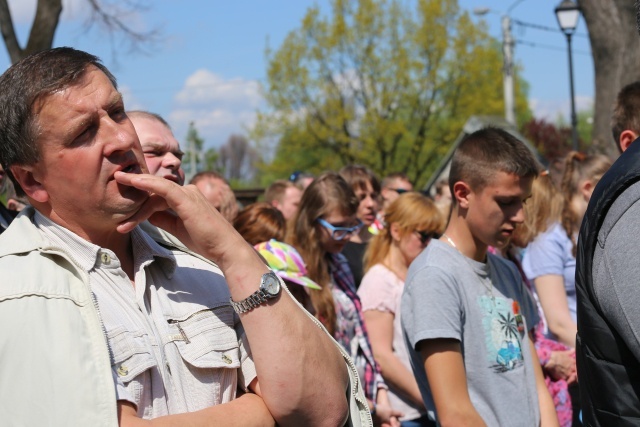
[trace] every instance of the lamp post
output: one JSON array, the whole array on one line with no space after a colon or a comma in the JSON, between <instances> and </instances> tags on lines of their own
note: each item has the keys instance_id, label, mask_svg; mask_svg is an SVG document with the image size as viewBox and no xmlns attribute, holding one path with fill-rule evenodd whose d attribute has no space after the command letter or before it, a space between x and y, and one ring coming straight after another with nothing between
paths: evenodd
<instances>
[{"instance_id":1,"label":"lamp post","mask_svg":"<svg viewBox=\"0 0 640 427\"><path fill-rule=\"evenodd\" d=\"M555 8L555 12L560 28L567 38L568 48L569 73L570 87L571 109L572 143L573 151L578 151L577 121L575 109L574 83L573 76L572 56L571 41L572 35L576 29L580 13L579 6L571 0L564 0Z\"/></svg>"},{"instance_id":2,"label":"lamp post","mask_svg":"<svg viewBox=\"0 0 640 427\"><path fill-rule=\"evenodd\" d=\"M511 20L509 13L519 4L525 0L515 0L501 18L501 23L503 42L503 83L505 110L505 119L511 126L516 126L515 110L514 79L513 48L515 43L511 31ZM498 13L486 7L478 7L473 10L474 15L482 16L490 12Z\"/></svg>"}]
</instances>

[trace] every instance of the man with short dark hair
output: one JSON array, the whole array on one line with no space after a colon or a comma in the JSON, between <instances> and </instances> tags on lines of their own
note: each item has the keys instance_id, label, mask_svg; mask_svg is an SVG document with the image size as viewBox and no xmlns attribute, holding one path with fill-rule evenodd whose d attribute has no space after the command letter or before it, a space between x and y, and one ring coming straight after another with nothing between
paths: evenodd
<instances>
[{"instance_id":1,"label":"man with short dark hair","mask_svg":"<svg viewBox=\"0 0 640 427\"><path fill-rule=\"evenodd\" d=\"M90 426L171 425L342 425L346 418L349 392L349 373L335 344L280 286L280 282L253 250L192 186L183 187L164 178L149 175L134 127L127 116L115 79L95 56L69 48L58 48L34 54L11 66L0 78L0 162L8 172L18 191L25 194L33 207L23 211L0 237L0 323L7 326L0 336L1 362L0 411L4 425ZM148 225L139 226L147 220L174 235L179 241Z\"/></svg>"},{"instance_id":2,"label":"man with short dark hair","mask_svg":"<svg viewBox=\"0 0 640 427\"><path fill-rule=\"evenodd\" d=\"M609 427L638 425L640 418L640 293L638 286L640 268L637 236L640 231L640 144L640 81L626 86L619 92L612 116L612 134L622 154L601 179L593 191L579 234L576 261L577 322L576 356L584 426ZM640 25L640 2L636 1L636 7Z\"/></svg>"},{"instance_id":3,"label":"man with short dark hair","mask_svg":"<svg viewBox=\"0 0 640 427\"><path fill-rule=\"evenodd\" d=\"M503 248L507 246L516 227L524 221L523 204L530 195L532 183L537 175L537 162L527 147L507 132L496 128L485 128L466 136L453 154L449 176L453 206L445 232L439 240L433 240L412 263L408 271L401 306L403 329L415 376L428 412L440 426L558 426L558 420L552 400L547 389L533 341L533 329L539 320L535 303L514 264L488 252L488 247Z\"/></svg>"},{"instance_id":4,"label":"man with short dark hair","mask_svg":"<svg viewBox=\"0 0 640 427\"><path fill-rule=\"evenodd\" d=\"M635 141L640 135L640 80L627 85L621 89L617 96L614 106L611 120L611 124L613 137L621 153L625 151L633 141Z\"/></svg>"}]
</instances>

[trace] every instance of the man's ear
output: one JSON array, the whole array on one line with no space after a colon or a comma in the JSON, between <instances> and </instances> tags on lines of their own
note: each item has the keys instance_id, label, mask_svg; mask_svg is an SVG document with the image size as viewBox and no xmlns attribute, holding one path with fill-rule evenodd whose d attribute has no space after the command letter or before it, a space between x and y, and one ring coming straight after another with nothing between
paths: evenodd
<instances>
[{"instance_id":1,"label":"man's ear","mask_svg":"<svg viewBox=\"0 0 640 427\"><path fill-rule=\"evenodd\" d=\"M638 138L638 134L631 130L625 130L620 134L619 141L619 145L622 152L626 151L626 150L631 144L634 141Z\"/></svg>"},{"instance_id":2,"label":"man's ear","mask_svg":"<svg viewBox=\"0 0 640 427\"><path fill-rule=\"evenodd\" d=\"M459 207L463 209L467 209L469 205L469 196L471 192L470 186L466 183L462 181L457 181L453 186L453 196L456 200Z\"/></svg>"},{"instance_id":3,"label":"man's ear","mask_svg":"<svg viewBox=\"0 0 640 427\"><path fill-rule=\"evenodd\" d=\"M13 175L20 185L26 195L37 202L44 203L48 201L49 197L48 193L42 184L34 177L33 170L33 166L26 166L12 165L10 168Z\"/></svg>"}]
</instances>

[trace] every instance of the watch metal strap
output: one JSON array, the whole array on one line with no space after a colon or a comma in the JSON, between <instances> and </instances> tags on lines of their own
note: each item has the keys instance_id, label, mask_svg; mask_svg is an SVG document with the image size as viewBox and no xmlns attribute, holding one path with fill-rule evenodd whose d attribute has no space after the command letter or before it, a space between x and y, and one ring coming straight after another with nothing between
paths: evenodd
<instances>
[{"instance_id":1,"label":"watch metal strap","mask_svg":"<svg viewBox=\"0 0 640 427\"><path fill-rule=\"evenodd\" d=\"M248 297L241 301L235 302L230 298L231 304L236 313L241 314L249 311L253 309L266 302L268 299L262 289L258 289L258 290Z\"/></svg>"}]
</instances>

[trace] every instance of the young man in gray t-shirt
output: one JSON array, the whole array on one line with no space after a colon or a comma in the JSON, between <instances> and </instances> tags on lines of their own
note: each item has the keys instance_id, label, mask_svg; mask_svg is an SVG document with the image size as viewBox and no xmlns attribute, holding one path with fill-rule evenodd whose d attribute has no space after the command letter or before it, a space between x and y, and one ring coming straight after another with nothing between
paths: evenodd
<instances>
[{"instance_id":1,"label":"young man in gray t-shirt","mask_svg":"<svg viewBox=\"0 0 640 427\"><path fill-rule=\"evenodd\" d=\"M531 329L538 321L535 305L514 265L486 252L489 246L500 248L507 245L515 228L524 218L522 206L530 194L532 181L537 175L537 162L524 144L500 129L487 128L466 136L454 154L449 179L453 206L446 232L439 241L434 241L412 264L408 273L401 311L405 339L411 356L413 369L427 410L440 425L471 426L558 426L558 421L553 402L547 390L533 343Z\"/></svg>"}]
</instances>

